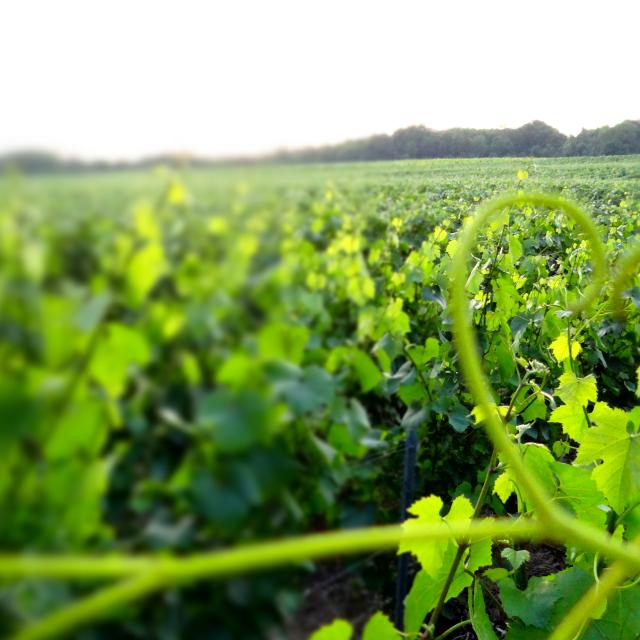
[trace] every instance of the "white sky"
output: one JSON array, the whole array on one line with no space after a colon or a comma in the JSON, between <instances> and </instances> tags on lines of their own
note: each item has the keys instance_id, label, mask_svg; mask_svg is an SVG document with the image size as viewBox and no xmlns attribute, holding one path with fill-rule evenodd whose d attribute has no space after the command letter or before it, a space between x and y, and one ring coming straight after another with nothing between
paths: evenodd
<instances>
[{"instance_id":1,"label":"white sky","mask_svg":"<svg viewBox=\"0 0 640 640\"><path fill-rule=\"evenodd\" d=\"M249 153L334 142L420 123L433 128L518 126L538 118L568 133L640 117L640 2L636 0L579 1L567 0L426 0L419 1L294 0L0 0L0 151L33 146L84 157L129 158L166 151L189 151L210 156Z\"/></svg>"}]
</instances>

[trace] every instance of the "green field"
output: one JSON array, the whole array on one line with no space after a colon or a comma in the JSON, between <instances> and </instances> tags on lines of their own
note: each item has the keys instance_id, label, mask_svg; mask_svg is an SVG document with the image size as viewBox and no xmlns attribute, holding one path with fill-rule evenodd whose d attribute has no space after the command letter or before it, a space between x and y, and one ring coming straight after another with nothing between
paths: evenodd
<instances>
[{"instance_id":1,"label":"green field","mask_svg":"<svg viewBox=\"0 0 640 640\"><path fill-rule=\"evenodd\" d=\"M487 417L459 370L471 355L457 352L452 340L451 263L461 242L461 222L484 202L507 191L524 194L485 222L470 258L466 287L484 368L504 430L534 480L560 512L618 542L589 542L531 529L532 544L501 532L476 540L460 547L452 540L402 542L417 560L403 620L409 638L434 638L463 621L458 638L544 639L597 579L606 582L613 559L623 559L596 620L585 622L580 638L640 638L640 587L630 582L640 569L640 552L622 544L640 533L640 470L638 389L640 281L631 268L623 285L622 316L610 306L611 286L581 315L566 312L593 280L590 246L577 225L557 208L526 203L527 193L551 192L578 204L593 217L610 266L635 242L640 220L640 156L609 158L438 160L323 165L261 166L62 175L0 177L0 550L0 628L1 637L145 638L180 639L301 638L339 613L358 629L378 607L392 620L396 561L393 551L376 555L376 545L363 543L364 557L350 559L336 546L330 577L364 593L364 603L310 606L309 585L323 584L328 566L292 548L291 564L248 576L246 568L220 580L214 570L163 579L92 609L81 604L101 587L138 570L101 570L86 560L76 572L62 561L57 571L27 560L31 554L158 554L168 558L294 535L399 522L405 436L415 429L418 441L414 521L440 526L478 514L510 518L517 523L550 522L530 489L481 428ZM362 636L367 640L401 638L379 613ZM349 640L346 621L318 633L317 640ZM553 543L555 565L544 568L546 542ZM435 631L423 626L435 610Z\"/></svg>"}]
</instances>

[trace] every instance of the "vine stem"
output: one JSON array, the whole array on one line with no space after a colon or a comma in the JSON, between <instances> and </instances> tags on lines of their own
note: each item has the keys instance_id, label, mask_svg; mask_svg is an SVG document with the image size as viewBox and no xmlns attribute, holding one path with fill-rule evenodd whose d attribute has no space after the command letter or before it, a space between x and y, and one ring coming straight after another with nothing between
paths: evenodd
<instances>
[{"instance_id":1,"label":"vine stem","mask_svg":"<svg viewBox=\"0 0 640 640\"><path fill-rule=\"evenodd\" d=\"M626 283L636 270L640 259L640 241L637 241L631 249L627 251L617 263L614 277L612 283L612 304L614 312L618 317L624 317L623 300L622 296Z\"/></svg>"},{"instance_id":2,"label":"vine stem","mask_svg":"<svg viewBox=\"0 0 640 640\"><path fill-rule=\"evenodd\" d=\"M128 579L106 587L58 611L18 632L11 640L42 640L66 634L89 622L103 617L114 609L171 586L185 585L200 579L225 577L229 575L256 571L310 559L396 547L401 541L436 540L440 541L454 538L467 543L486 538L514 538L520 540L539 540L554 539L544 525L536 520L521 518L517 519L490 519L418 525L407 531L396 525L310 535L180 558L139 558L99 559L88 557L0 557L0 575L7 578L35 576L53 578L67 577L86 580L97 577L127 576ZM636 563L640 571L640 550Z\"/></svg>"},{"instance_id":3,"label":"vine stem","mask_svg":"<svg viewBox=\"0 0 640 640\"><path fill-rule=\"evenodd\" d=\"M310 559L318 559L340 554L352 554L395 547L401 542L428 540L440 541L454 538L464 542L471 542L487 538L514 538L525 541L530 535L537 540L557 538L536 519L488 518L484 520L435 523L415 526L406 531L401 525L389 525L315 534L244 545L234 548L201 553L181 557L144 555L107 557L85 556L0 555L0 577L10 580L31 577L78 580L82 581L100 579L129 577L149 572L156 568L167 578L177 582L209 577L218 577L264 569ZM640 570L640 549L634 562Z\"/></svg>"},{"instance_id":4,"label":"vine stem","mask_svg":"<svg viewBox=\"0 0 640 640\"><path fill-rule=\"evenodd\" d=\"M459 565L469 544L463 543L458 545L457 549L435 607L430 617L427 626L431 630L428 634L435 633L435 627L445 601ZM489 487L491 475L497 459L497 450L494 446L484 479L482 487L475 506L472 518L474 519L478 518L485 502Z\"/></svg>"},{"instance_id":5,"label":"vine stem","mask_svg":"<svg viewBox=\"0 0 640 640\"><path fill-rule=\"evenodd\" d=\"M452 626L441 634L437 636L434 640L443 640L450 635L459 629L472 623L471 619L466 619Z\"/></svg>"}]
</instances>

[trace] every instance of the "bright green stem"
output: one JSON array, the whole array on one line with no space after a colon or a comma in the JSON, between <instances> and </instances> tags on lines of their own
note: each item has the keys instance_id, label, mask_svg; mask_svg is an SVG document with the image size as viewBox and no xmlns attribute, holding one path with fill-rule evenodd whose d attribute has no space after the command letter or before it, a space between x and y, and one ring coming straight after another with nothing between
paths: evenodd
<instances>
[{"instance_id":1,"label":"bright green stem","mask_svg":"<svg viewBox=\"0 0 640 640\"><path fill-rule=\"evenodd\" d=\"M454 625L435 638L435 640L443 640L456 631L461 628L470 624L472 620L468 619L460 622Z\"/></svg>"},{"instance_id":2,"label":"bright green stem","mask_svg":"<svg viewBox=\"0 0 640 640\"><path fill-rule=\"evenodd\" d=\"M198 579L221 577L340 554L364 552L370 550L397 547L400 541L421 540L445 540L453 538L467 543L486 538L514 538L520 540L536 540L551 539L544 525L532 519L487 519L470 522L441 523L414 527L408 532L397 526L377 527L305 536L181 558L121 558L116 562L111 558L102 560L94 558L43 558L33 557L24 562L19 558L0 558L0 575L13 578L35 575L42 577L70 577L86 579L105 576L111 571L130 576L127 580L105 588L77 602L26 628L10 640L40 640L59 636L104 616L116 608L173 585L187 584Z\"/></svg>"},{"instance_id":3,"label":"bright green stem","mask_svg":"<svg viewBox=\"0 0 640 640\"><path fill-rule=\"evenodd\" d=\"M400 541L406 542L424 540L442 541L454 538L462 542L473 542L484 538L549 539L557 540L542 524L533 519L494 518L468 522L438 523L414 526L408 531L397 525L373 527L317 534L251 544L230 549L207 552L182 557L168 556L124 556L118 557L13 555L0 557L0 577L5 580L32 577L83 580L130 577L157 569L173 582L209 577L217 577L263 569L310 559L318 559L340 554L355 554L369 551L396 547ZM636 561L640 568L640 552Z\"/></svg>"},{"instance_id":4,"label":"bright green stem","mask_svg":"<svg viewBox=\"0 0 640 640\"><path fill-rule=\"evenodd\" d=\"M612 289L612 303L614 310L619 317L623 315L623 308L622 295L625 287L629 279L637 270L640 263L640 242L636 242L632 248L623 255L616 266Z\"/></svg>"},{"instance_id":5,"label":"bright green stem","mask_svg":"<svg viewBox=\"0 0 640 640\"><path fill-rule=\"evenodd\" d=\"M10 640L40 640L64 636L74 629L90 621L101 618L108 612L126 603L134 601L163 586L162 576L156 571L151 571L101 590L77 602L54 613L43 620L27 627L13 636Z\"/></svg>"}]
</instances>

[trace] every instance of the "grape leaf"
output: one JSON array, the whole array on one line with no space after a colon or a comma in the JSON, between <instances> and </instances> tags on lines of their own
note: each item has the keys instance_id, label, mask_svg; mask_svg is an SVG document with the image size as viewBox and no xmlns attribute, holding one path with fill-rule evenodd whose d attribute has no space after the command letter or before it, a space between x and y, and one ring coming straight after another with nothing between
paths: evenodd
<instances>
[{"instance_id":1,"label":"grape leaf","mask_svg":"<svg viewBox=\"0 0 640 640\"><path fill-rule=\"evenodd\" d=\"M395 628L388 618L381 612L376 612L368 621L363 631L362 640L401 640L402 636Z\"/></svg>"},{"instance_id":2,"label":"grape leaf","mask_svg":"<svg viewBox=\"0 0 640 640\"><path fill-rule=\"evenodd\" d=\"M556 484L553 473L552 466L555 461L552 455L545 446L533 443L527 443L522 448L522 454L524 463L529 472L534 475L549 495L554 495L556 488ZM508 466L495 482L493 491L504 503L514 491L518 497L518 504L528 510L533 508L533 504L522 490L516 491L518 487L517 480Z\"/></svg>"},{"instance_id":3,"label":"grape leaf","mask_svg":"<svg viewBox=\"0 0 640 640\"><path fill-rule=\"evenodd\" d=\"M417 633L426 615L435 605L449 573L452 562L457 550L457 545L451 540L440 541L400 543L399 553L408 551L414 554L422 564L422 570L417 575L405 602L405 631L409 633ZM444 518L439 517L443 504L438 496L430 496L416 502L409 510L416 518L405 521L403 528L407 530L416 525L443 521L448 522L469 520L473 514L473 507L469 500L463 496L458 496L453 502L449 512ZM460 564L447 594L447 600L456 596L472 582L472 577L465 570L465 564L469 572L474 572L482 566L491 565L491 540L484 540L470 546L467 561Z\"/></svg>"},{"instance_id":4,"label":"grape leaf","mask_svg":"<svg viewBox=\"0 0 640 640\"><path fill-rule=\"evenodd\" d=\"M268 360L280 359L289 361L294 364L299 364L302 360L305 347L309 339L309 330L303 326L288 325L283 323L275 323L267 325L261 329L257 337L258 347L260 355L263 359Z\"/></svg>"},{"instance_id":5,"label":"grape leaf","mask_svg":"<svg viewBox=\"0 0 640 640\"><path fill-rule=\"evenodd\" d=\"M573 405L586 406L590 400L594 402L597 400L597 385L595 377L591 374L583 378L579 378L572 372L564 372L559 379L560 384L556 391L556 395L562 399L565 404Z\"/></svg>"},{"instance_id":6,"label":"grape leaf","mask_svg":"<svg viewBox=\"0 0 640 640\"><path fill-rule=\"evenodd\" d=\"M323 626L316 630L309 638L309 640L350 640L353 632L353 628L351 624L345 620L337 619L331 623Z\"/></svg>"},{"instance_id":7,"label":"grape leaf","mask_svg":"<svg viewBox=\"0 0 640 640\"><path fill-rule=\"evenodd\" d=\"M597 620L592 621L584 635L582 640L600 640L604 637L608 640L624 640L640 637L640 589L617 590L609 598L605 613Z\"/></svg>"},{"instance_id":8,"label":"grape leaf","mask_svg":"<svg viewBox=\"0 0 640 640\"><path fill-rule=\"evenodd\" d=\"M427 573L434 574L442 567L443 557L449 543L448 541L435 543L431 541L425 542L413 541L409 542L401 541L398 550L399 554L409 552L413 554ZM415 526L441 522L440 512L443 506L442 498L433 495L428 497L424 497L415 502L407 511L416 518L407 519L402 526L404 531L410 532Z\"/></svg>"},{"instance_id":9,"label":"grape leaf","mask_svg":"<svg viewBox=\"0 0 640 640\"><path fill-rule=\"evenodd\" d=\"M558 407L550 414L550 422L557 422L561 424L564 433L577 442L581 442L588 425L583 406L579 404L566 404Z\"/></svg>"},{"instance_id":10,"label":"grape leaf","mask_svg":"<svg viewBox=\"0 0 640 640\"><path fill-rule=\"evenodd\" d=\"M515 571L521 567L525 562L529 561L530 557L530 552L526 550L516 550L512 548L508 547L501 551L501 557L508 561L511 566L512 571Z\"/></svg>"},{"instance_id":11,"label":"grape leaf","mask_svg":"<svg viewBox=\"0 0 640 640\"><path fill-rule=\"evenodd\" d=\"M443 519L440 515L443 505L441 498L433 495L417 500L408 510L409 514L417 517L408 519L403 524L403 530L409 532L417 526L442 522L449 522L463 520L469 520L473 514L473 507L468 499L463 496L456 497L447 515ZM423 542L413 540L408 542L400 541L398 554L407 552L411 553L417 558L425 572L434 576L440 569L443 563L443 557L451 548L455 548L455 544L452 540L432 541Z\"/></svg>"},{"instance_id":12,"label":"grape leaf","mask_svg":"<svg viewBox=\"0 0 640 640\"><path fill-rule=\"evenodd\" d=\"M362 392L366 392L376 387L382 378L382 374L368 354L358 349L353 349L351 362L358 376Z\"/></svg>"},{"instance_id":13,"label":"grape leaf","mask_svg":"<svg viewBox=\"0 0 640 640\"><path fill-rule=\"evenodd\" d=\"M122 324L113 323L109 325L106 337L98 345L91 360L89 370L92 377L103 386L110 395L115 398L119 396L124 392L128 376L128 369L133 364L144 365L151 359L150 348L143 334Z\"/></svg>"},{"instance_id":14,"label":"grape leaf","mask_svg":"<svg viewBox=\"0 0 640 640\"><path fill-rule=\"evenodd\" d=\"M455 548L452 544L439 571L432 575L423 570L416 575L410 591L405 600L404 625L404 631L410 635L418 632L427 614L433 609L437 602L448 575L455 552ZM469 574L464 572L464 567L462 562L458 567L456 574L448 590L447 600L460 594L464 588L470 585L473 579Z\"/></svg>"},{"instance_id":15,"label":"grape leaf","mask_svg":"<svg viewBox=\"0 0 640 640\"><path fill-rule=\"evenodd\" d=\"M487 614L481 584L479 580L475 580L473 586L470 586L468 592L468 607L472 626L479 640L497 640L497 637Z\"/></svg>"},{"instance_id":16,"label":"grape leaf","mask_svg":"<svg viewBox=\"0 0 640 640\"><path fill-rule=\"evenodd\" d=\"M147 295L154 286L160 277L164 275L167 270L167 265L163 248L161 244L156 243L149 243L135 254L128 265L126 278L129 300L133 306L138 306L143 302Z\"/></svg>"},{"instance_id":17,"label":"grape leaf","mask_svg":"<svg viewBox=\"0 0 640 640\"><path fill-rule=\"evenodd\" d=\"M561 506L568 506L578 519L591 523L599 527L605 527L606 513L601 507L606 504L605 496L598 488L589 470L568 464L557 462L552 466L559 481L559 489L556 496Z\"/></svg>"},{"instance_id":18,"label":"grape leaf","mask_svg":"<svg viewBox=\"0 0 640 640\"><path fill-rule=\"evenodd\" d=\"M599 460L603 463L594 468L591 474L597 485L616 512L621 513L630 502L636 499L640 490L640 444L635 436L627 432L628 414L620 409L612 409L604 403L598 403L590 415L593 427L587 430L576 457L576 464L588 464Z\"/></svg>"},{"instance_id":19,"label":"grape leaf","mask_svg":"<svg viewBox=\"0 0 640 640\"><path fill-rule=\"evenodd\" d=\"M555 588L553 582L540 577L534 577L529 580L526 590L520 591L512 580L501 581L499 585L501 602L505 611L509 617L516 617L526 624L540 628L547 628L550 618L553 604L561 597L561 593Z\"/></svg>"},{"instance_id":20,"label":"grape leaf","mask_svg":"<svg viewBox=\"0 0 640 640\"><path fill-rule=\"evenodd\" d=\"M563 333L551 343L550 348L556 360L560 363L570 358L575 359L582 350L582 347L580 343L576 341L571 341L571 353L569 350L569 342L566 333Z\"/></svg>"}]
</instances>

